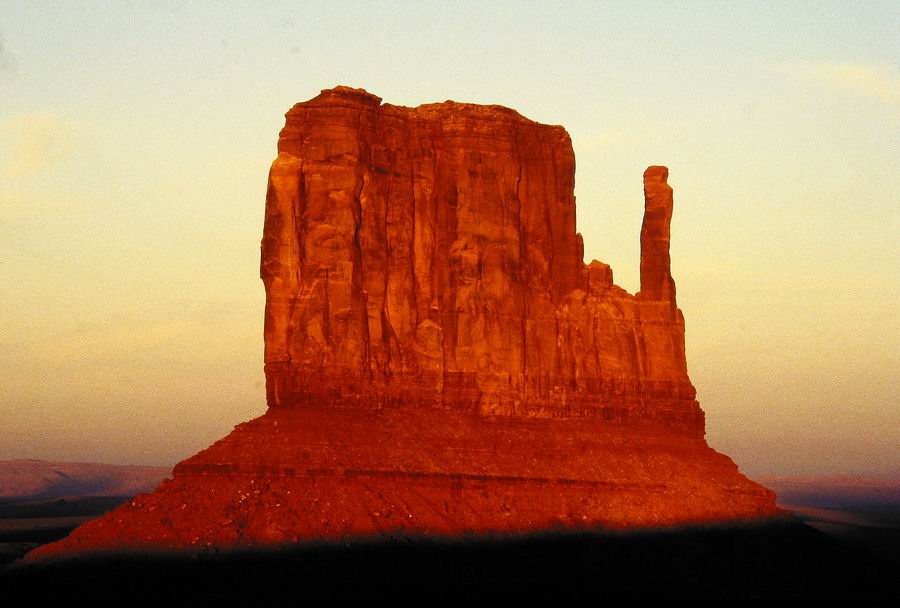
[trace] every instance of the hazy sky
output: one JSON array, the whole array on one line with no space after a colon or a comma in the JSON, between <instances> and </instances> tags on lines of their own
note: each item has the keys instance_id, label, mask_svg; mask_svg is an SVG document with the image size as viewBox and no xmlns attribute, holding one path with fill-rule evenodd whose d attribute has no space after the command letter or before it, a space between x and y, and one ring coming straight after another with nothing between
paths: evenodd
<instances>
[{"instance_id":1,"label":"hazy sky","mask_svg":"<svg viewBox=\"0 0 900 608\"><path fill-rule=\"evenodd\" d=\"M258 273L266 179L285 111L337 83L364 88L397 105L449 100L510 105L533 120L566 126L575 147L578 229L584 236L586 256L611 263L617 285L637 290L643 169L650 164L668 164L675 194L672 257L679 304L686 316L689 371L707 415L708 441L750 473L900 474L900 2L733 3L460 3L234 3L4 2L0 6L0 456L168 465L192 454L265 409L262 364L263 287Z\"/></svg>"}]
</instances>

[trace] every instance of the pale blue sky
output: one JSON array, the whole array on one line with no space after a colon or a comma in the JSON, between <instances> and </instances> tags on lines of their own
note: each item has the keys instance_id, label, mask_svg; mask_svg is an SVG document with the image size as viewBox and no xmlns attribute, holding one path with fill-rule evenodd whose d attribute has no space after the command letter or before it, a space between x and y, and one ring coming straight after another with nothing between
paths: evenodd
<instances>
[{"instance_id":1,"label":"pale blue sky","mask_svg":"<svg viewBox=\"0 0 900 608\"><path fill-rule=\"evenodd\" d=\"M564 125L572 136L577 160L578 228L584 235L586 256L612 264L617 284L636 290L643 168L666 163L675 192L672 255L680 305L686 316L689 369L708 419L708 440L750 473L898 473L900 366L900 220L900 3L544 3L233 3L7 2L0 5L0 422L0 456L170 464L204 447L238 423L265 411L262 377L262 289L258 267L266 176L284 114L291 105L339 83L367 89L393 104L410 105L446 100L508 105L534 120Z\"/></svg>"}]
</instances>

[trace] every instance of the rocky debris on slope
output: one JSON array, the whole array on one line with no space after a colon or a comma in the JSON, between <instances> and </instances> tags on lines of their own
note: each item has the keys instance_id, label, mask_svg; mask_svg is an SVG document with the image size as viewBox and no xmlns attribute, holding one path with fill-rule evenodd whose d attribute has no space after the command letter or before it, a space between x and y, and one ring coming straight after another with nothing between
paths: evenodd
<instances>
[{"instance_id":1,"label":"rocky debris on slope","mask_svg":"<svg viewBox=\"0 0 900 608\"><path fill-rule=\"evenodd\" d=\"M483 416L423 408L406 411L398 408L359 412L337 408L276 409L237 428L229 436L176 466L175 475L152 494L139 496L111 514L82 526L63 542L38 549L31 557L100 549L173 550L288 544L306 540L332 540L496 534L518 534L541 530L614 530L664 527L702 522L751 521L776 514L773 493L743 477L731 459L710 449L701 438L661 433L657 425L621 425L595 419L554 419L535 421L513 417L496 417L486 422Z\"/></svg>"}]
</instances>

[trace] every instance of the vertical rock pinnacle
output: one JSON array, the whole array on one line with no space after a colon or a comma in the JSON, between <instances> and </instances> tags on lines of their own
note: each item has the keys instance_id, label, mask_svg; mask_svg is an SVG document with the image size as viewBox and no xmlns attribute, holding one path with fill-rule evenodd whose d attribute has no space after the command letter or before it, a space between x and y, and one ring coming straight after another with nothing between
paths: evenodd
<instances>
[{"instance_id":1,"label":"vertical rock pinnacle","mask_svg":"<svg viewBox=\"0 0 900 608\"><path fill-rule=\"evenodd\" d=\"M667 183L668 169L663 166L649 166L644 174L645 209L641 232L640 287L639 298L643 300L675 302L675 285L671 275L669 250L670 242L670 225L673 208L673 190Z\"/></svg>"}]
</instances>

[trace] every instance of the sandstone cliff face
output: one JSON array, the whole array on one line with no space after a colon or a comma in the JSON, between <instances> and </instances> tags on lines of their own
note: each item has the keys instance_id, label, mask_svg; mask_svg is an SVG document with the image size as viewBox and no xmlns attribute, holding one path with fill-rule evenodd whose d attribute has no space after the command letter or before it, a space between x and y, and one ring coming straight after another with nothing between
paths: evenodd
<instances>
[{"instance_id":1,"label":"sandstone cliff face","mask_svg":"<svg viewBox=\"0 0 900 608\"><path fill-rule=\"evenodd\" d=\"M573 149L565 129L536 123L507 108L447 102L410 108L381 104L380 97L339 86L289 110L270 174L260 272L266 287L265 362L268 401L273 406L443 407L487 414L552 417L656 418L689 433L703 434L703 418L685 367L683 318L675 303L668 253L672 198L665 167L651 167L645 175L646 209L641 239L641 293L636 297L613 285L611 269L598 261L583 264L583 242L576 230Z\"/></svg>"}]
</instances>

